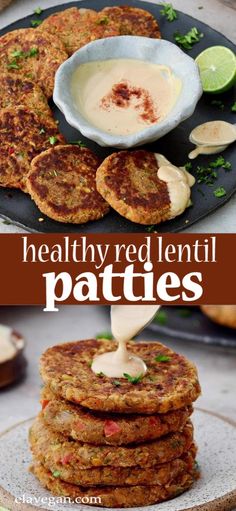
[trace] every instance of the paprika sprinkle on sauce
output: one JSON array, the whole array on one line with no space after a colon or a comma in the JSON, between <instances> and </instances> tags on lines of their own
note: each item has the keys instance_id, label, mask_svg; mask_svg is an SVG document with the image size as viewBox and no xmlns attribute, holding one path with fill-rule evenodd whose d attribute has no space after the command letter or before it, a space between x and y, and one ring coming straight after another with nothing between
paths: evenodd
<instances>
[{"instance_id":1,"label":"paprika sprinkle on sauce","mask_svg":"<svg viewBox=\"0 0 236 511\"><path fill-rule=\"evenodd\" d=\"M136 59L113 59L101 61L94 61L79 65L72 75L71 90L75 106L87 121L104 132L120 136L134 134L164 120L173 108L180 94L182 83L173 73L170 67Z\"/></svg>"},{"instance_id":2,"label":"paprika sprinkle on sauce","mask_svg":"<svg viewBox=\"0 0 236 511\"><path fill-rule=\"evenodd\" d=\"M154 102L150 94L145 88L132 86L128 81L124 81L114 85L111 92L102 98L100 104L103 109L110 109L114 105L120 108L126 108L130 107L132 101L133 102L134 107L139 113L140 118L145 122L150 124L158 122L158 118L154 103Z\"/></svg>"}]
</instances>

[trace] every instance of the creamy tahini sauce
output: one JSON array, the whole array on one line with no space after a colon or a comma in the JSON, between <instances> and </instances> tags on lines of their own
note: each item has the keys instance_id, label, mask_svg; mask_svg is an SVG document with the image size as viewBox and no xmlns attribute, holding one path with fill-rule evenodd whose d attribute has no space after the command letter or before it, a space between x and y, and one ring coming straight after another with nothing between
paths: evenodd
<instances>
[{"instance_id":1,"label":"creamy tahini sauce","mask_svg":"<svg viewBox=\"0 0 236 511\"><path fill-rule=\"evenodd\" d=\"M0 325L0 363L2 363L14 357L17 351L15 346L13 342L12 341L12 329L6 326L2 325Z\"/></svg>"},{"instance_id":2,"label":"creamy tahini sauce","mask_svg":"<svg viewBox=\"0 0 236 511\"><path fill-rule=\"evenodd\" d=\"M123 377L125 372L126 373L133 377L146 374L147 369L146 365L141 358L131 355L127 349L126 343L130 340L148 324L153 318L160 306L154 305L115 305L111 307L111 327L113 336L118 342L118 350L106 353L105 353L94 358L92 365L93 372L97 374L102 373L109 377Z\"/></svg>"},{"instance_id":3,"label":"creamy tahini sauce","mask_svg":"<svg viewBox=\"0 0 236 511\"><path fill-rule=\"evenodd\" d=\"M173 74L169 67L135 59L113 59L102 61L98 61L81 64L72 75L71 90L75 105L85 119L98 128L111 134L120 135L128 135L133 134L161 121L167 116L175 104L181 91L181 80Z\"/></svg>"},{"instance_id":4,"label":"creamy tahini sauce","mask_svg":"<svg viewBox=\"0 0 236 511\"><path fill-rule=\"evenodd\" d=\"M170 218L174 218L179 215L185 211L189 204L191 192L191 188L195 182L195 178L182 167L177 167L172 164L162 155L158 153L155 153L156 160L159 168L157 172L158 178L166 182L168 189L169 196L170 200Z\"/></svg>"},{"instance_id":5,"label":"creamy tahini sauce","mask_svg":"<svg viewBox=\"0 0 236 511\"><path fill-rule=\"evenodd\" d=\"M236 126L224 121L210 121L212 122L207 122L196 127L191 133L189 138L192 143L196 145L196 148L192 151L188 155L190 159L194 159L200 154L204 154L209 155L218 153L223 151L227 148L229 144L235 142L236 138Z\"/></svg>"}]
</instances>

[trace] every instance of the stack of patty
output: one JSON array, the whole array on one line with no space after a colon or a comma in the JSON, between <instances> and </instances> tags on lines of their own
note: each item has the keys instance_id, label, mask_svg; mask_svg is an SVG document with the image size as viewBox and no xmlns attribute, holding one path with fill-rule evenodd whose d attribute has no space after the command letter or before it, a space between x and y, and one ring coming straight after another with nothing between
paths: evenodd
<instances>
[{"instance_id":1,"label":"stack of patty","mask_svg":"<svg viewBox=\"0 0 236 511\"><path fill-rule=\"evenodd\" d=\"M26 28L12 31L0 37L0 143L1 147L0 168L0 186L20 189L31 196L41 211L51 218L63 222L81 223L102 218L109 210L109 206L96 189L96 170L100 163L95 155L88 149L67 145L52 114L48 101L53 95L55 74L60 65L72 54L87 43L100 38L123 35L136 35L155 38L160 38L158 23L150 13L142 9L126 6L113 6L97 12L89 9L70 8L56 13L44 19L40 18L38 28Z\"/></svg>"},{"instance_id":2,"label":"stack of patty","mask_svg":"<svg viewBox=\"0 0 236 511\"><path fill-rule=\"evenodd\" d=\"M115 349L115 341L100 340L89 340L59 345L49 349L43 355L41 361L41 374L45 385L42 394L42 408L30 431L30 443L34 461L32 471L42 484L56 495L69 497L73 499L85 497L98 497L95 503L104 507L129 507L153 504L175 497L190 488L198 474L195 461L196 447L193 437L193 428L190 418L192 411L192 403L201 393L195 366L185 358L159 343L128 343L128 348L131 353L139 356L147 363L148 371L144 377L108 378L102 374L96 375L91 369L92 360L97 355Z\"/></svg>"}]
</instances>

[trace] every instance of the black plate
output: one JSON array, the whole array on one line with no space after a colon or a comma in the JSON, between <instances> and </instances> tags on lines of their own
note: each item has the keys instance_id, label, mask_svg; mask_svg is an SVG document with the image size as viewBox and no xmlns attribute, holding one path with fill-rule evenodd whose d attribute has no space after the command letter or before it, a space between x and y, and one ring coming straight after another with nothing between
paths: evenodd
<instances>
[{"instance_id":1,"label":"black plate","mask_svg":"<svg viewBox=\"0 0 236 511\"><path fill-rule=\"evenodd\" d=\"M144 232L146 227L130 222L112 210L104 219L82 225L62 224L43 216L36 206L28 196L17 190L0 189L0 215L18 225L23 226L31 231L50 232ZM225 105L224 111L219 110L216 106L211 105L212 99L219 99L215 96L204 95L198 105L194 115L160 140L146 147L150 150L162 153L178 166L186 163L188 153L193 146L188 142L189 133L195 126L208 120L221 119L232 123L236 122L236 116L232 113L230 107L235 100L233 89L221 97ZM183 13L179 13L179 19L171 24L159 13L161 7L154 4L132 0L86 0L78 2L73 2L44 10L41 16L42 19L55 12L73 6L101 9L107 5L128 4L132 6L142 7L152 13L159 20L162 37L173 42L173 34L177 31L184 33L194 26L204 33L204 38L198 43L193 48L188 54L195 58L203 49L213 45L224 45L235 51L235 46L223 36L206 25ZM236 190L236 171L226 172L221 168L219 172L220 177L213 188L202 185L195 185L192 191L193 206L189 208L180 216L173 220L158 225L158 232L178 232L202 218L226 202ZM63 116L56 107L52 105L55 117L60 121L60 129L68 141L82 139L87 146L103 158L114 150L99 147L96 143L85 138L76 130L68 125ZM0 31L0 35L12 30L30 26L30 20L36 17L32 15L16 22ZM236 167L236 156L231 145L224 153L225 158L232 162L232 167ZM212 191L219 186L223 186L228 194L222 198L216 198ZM199 157L196 164L205 164L213 158ZM40 223L38 219L43 217L44 221Z\"/></svg>"},{"instance_id":2,"label":"black plate","mask_svg":"<svg viewBox=\"0 0 236 511\"><path fill-rule=\"evenodd\" d=\"M152 322L148 327L151 331L158 333L159 340L164 341L171 338L175 340L179 339L183 341L193 341L212 345L216 345L226 347L236 348L236 330L216 324L209 319L201 312L200 308L192 307L187 308L179 307L162 307L160 313L164 312L166 314L165 321L161 324L157 322Z\"/></svg>"}]
</instances>

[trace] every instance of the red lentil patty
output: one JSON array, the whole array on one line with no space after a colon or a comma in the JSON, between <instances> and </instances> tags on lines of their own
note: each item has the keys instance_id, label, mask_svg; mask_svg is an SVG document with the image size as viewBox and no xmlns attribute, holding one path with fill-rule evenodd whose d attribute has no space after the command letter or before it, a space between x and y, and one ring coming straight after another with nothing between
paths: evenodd
<instances>
[{"instance_id":1,"label":"red lentil patty","mask_svg":"<svg viewBox=\"0 0 236 511\"><path fill-rule=\"evenodd\" d=\"M37 457L43 458L43 463L53 469L54 466L63 464L66 460L67 467L76 471L80 469L87 469L106 466L117 467L138 467L145 468L168 462L180 457L189 450L193 442L193 427L190 421L185 425L182 431L170 434L157 440L140 444L136 446L97 446L78 442L57 433L47 426L43 418L42 414L39 414L30 430L30 443L33 454Z\"/></svg>"},{"instance_id":2,"label":"red lentil patty","mask_svg":"<svg viewBox=\"0 0 236 511\"><path fill-rule=\"evenodd\" d=\"M101 218L109 211L109 206L103 199L96 189L95 180L96 170L99 164L99 160L96 155L86 148L82 148L75 145L65 145L52 148L42 153L31 162L31 169L27 178L27 188L32 198L42 212L51 218L60 222L83 223Z\"/></svg>"},{"instance_id":3,"label":"red lentil patty","mask_svg":"<svg viewBox=\"0 0 236 511\"><path fill-rule=\"evenodd\" d=\"M167 184L157 177L158 165L154 153L143 150L136 150L134 151L122 151L112 154L105 159L98 169L96 177L97 188L99 192L110 205L114 209L121 215L131 221L145 225L152 224L157 224L170 218L171 210L171 204Z\"/></svg>"},{"instance_id":4,"label":"red lentil patty","mask_svg":"<svg viewBox=\"0 0 236 511\"><path fill-rule=\"evenodd\" d=\"M50 348L42 355L40 369L43 380L57 396L94 410L124 413L139 413L143 414L164 413L182 408L191 404L200 395L200 387L196 367L183 356L176 353L160 343L135 343L131 342L127 344L130 353L139 356L146 362L148 369L147 373L136 385L123 378L119 378L120 386L112 379L102 375L96 375L91 368L91 362L96 355L115 350L117 346L115 341L89 339L87 340L63 344ZM161 362L163 355L165 356L165 362Z\"/></svg>"},{"instance_id":5,"label":"red lentil patty","mask_svg":"<svg viewBox=\"0 0 236 511\"><path fill-rule=\"evenodd\" d=\"M196 471L192 473L184 472L178 476L169 484L164 485L120 487L114 487L104 486L87 488L83 486L79 486L66 483L59 479L54 477L42 464L35 462L31 469L34 474L39 480L44 487L52 491L54 495L65 496L69 497L73 500L78 499L83 499L83 503L104 507L112 507L117 508L141 506L145 506L161 502L176 497L190 488L197 477ZM99 500L95 499L99 496ZM86 496L88 499L86 502Z\"/></svg>"},{"instance_id":6,"label":"red lentil patty","mask_svg":"<svg viewBox=\"0 0 236 511\"><path fill-rule=\"evenodd\" d=\"M56 144L64 143L64 138L58 131L58 126L52 117L38 117L35 112L23 106L16 106L7 108L0 110L0 186L7 187L19 188L26 192L26 184L25 186L26 177L30 169L30 161L37 155L50 147L52 142Z\"/></svg>"},{"instance_id":7,"label":"red lentil patty","mask_svg":"<svg viewBox=\"0 0 236 511\"><path fill-rule=\"evenodd\" d=\"M0 74L8 72L15 77L22 77L25 79L30 79L38 84L42 89L46 97L51 97L53 93L55 73L60 65L69 57L65 51L63 43L55 36L48 33L43 33L37 30L28 28L29 29L21 29L10 32L0 37Z\"/></svg>"},{"instance_id":8,"label":"red lentil patty","mask_svg":"<svg viewBox=\"0 0 236 511\"><path fill-rule=\"evenodd\" d=\"M97 445L126 445L131 443L135 444L156 439L161 437L171 432L175 432L181 430L189 418L192 412L192 406L188 406L181 409L158 415L124 415L108 413L93 412L79 405L75 405L56 396L48 387L45 386L41 394L42 412L44 421L53 431L61 433L77 441L89 443Z\"/></svg>"}]
</instances>

